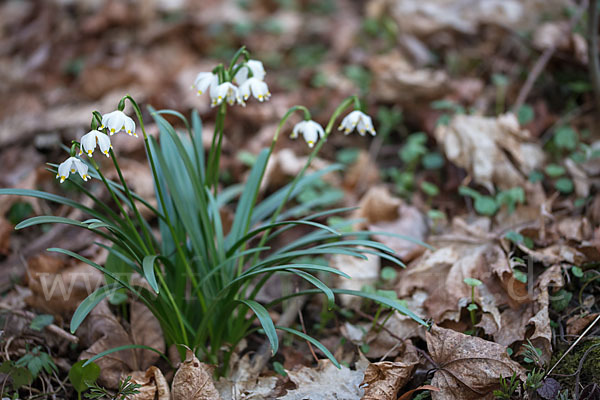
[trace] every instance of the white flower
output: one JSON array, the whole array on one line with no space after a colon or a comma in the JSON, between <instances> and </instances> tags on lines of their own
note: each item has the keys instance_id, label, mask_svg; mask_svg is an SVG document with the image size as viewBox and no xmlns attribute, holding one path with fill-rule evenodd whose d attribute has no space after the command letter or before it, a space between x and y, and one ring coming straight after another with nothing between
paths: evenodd
<instances>
[{"instance_id":1,"label":"white flower","mask_svg":"<svg viewBox=\"0 0 600 400\"><path fill-rule=\"evenodd\" d=\"M236 101L241 104L244 104L243 101L239 95L238 88L229 82L225 82L217 86L212 86L210 90L210 94L212 101L211 105L214 107L221 104L225 99L229 105L233 105Z\"/></svg>"},{"instance_id":2,"label":"white flower","mask_svg":"<svg viewBox=\"0 0 600 400\"><path fill-rule=\"evenodd\" d=\"M263 81L255 77L252 77L245 81L239 88L239 95L244 99L242 100L247 100L251 94L257 99L261 102L270 98L271 94L269 91L267 84Z\"/></svg>"},{"instance_id":3,"label":"white flower","mask_svg":"<svg viewBox=\"0 0 600 400\"><path fill-rule=\"evenodd\" d=\"M289 138L296 139L301 132L303 136L309 147L312 148L319 138L322 138L326 135L321 125L311 120L305 121L296 124Z\"/></svg>"},{"instance_id":4,"label":"white flower","mask_svg":"<svg viewBox=\"0 0 600 400\"><path fill-rule=\"evenodd\" d=\"M208 89L218 85L218 76L210 72L200 72L197 76L194 83L192 87L197 89L197 95L201 95L208 90Z\"/></svg>"},{"instance_id":5,"label":"white flower","mask_svg":"<svg viewBox=\"0 0 600 400\"><path fill-rule=\"evenodd\" d=\"M80 156L84 152L90 157L92 157L92 154L95 149L97 144L104 155L105 154L109 158L109 151L112 147L111 142L109 136L103 133L96 130L92 130L83 136L80 141L81 142L81 146L79 154Z\"/></svg>"},{"instance_id":6,"label":"white flower","mask_svg":"<svg viewBox=\"0 0 600 400\"><path fill-rule=\"evenodd\" d=\"M248 76L248 67L252 72L253 77L263 81L266 74L265 70L261 61L255 60L249 60L245 63L246 66L241 67L235 75L234 78L234 82L240 85L249 79Z\"/></svg>"},{"instance_id":7,"label":"white flower","mask_svg":"<svg viewBox=\"0 0 600 400\"><path fill-rule=\"evenodd\" d=\"M102 121L100 129L107 128L108 132L112 135L122 130L126 132L130 135L137 137L137 135L135 132L135 123L133 119L121 111L117 111L102 115Z\"/></svg>"},{"instance_id":8,"label":"white flower","mask_svg":"<svg viewBox=\"0 0 600 400\"><path fill-rule=\"evenodd\" d=\"M58 168L58 172L55 178L60 178L60 183L62 183L68 178L70 173L78 173L85 182L91 177L87 174L88 170L88 166L79 159L75 157L69 157L67 160L60 164Z\"/></svg>"},{"instance_id":9,"label":"white flower","mask_svg":"<svg viewBox=\"0 0 600 400\"><path fill-rule=\"evenodd\" d=\"M353 111L344 118L337 130L343 130L346 135L356 128L361 136L365 136L365 132L369 132L373 137L376 133L374 129L371 117L360 111L356 110Z\"/></svg>"}]
</instances>

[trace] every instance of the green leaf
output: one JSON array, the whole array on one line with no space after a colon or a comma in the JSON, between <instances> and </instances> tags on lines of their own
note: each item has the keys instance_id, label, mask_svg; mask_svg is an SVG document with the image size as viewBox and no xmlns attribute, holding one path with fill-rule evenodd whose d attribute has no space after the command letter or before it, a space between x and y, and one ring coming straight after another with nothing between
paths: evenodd
<instances>
[{"instance_id":1,"label":"green leaf","mask_svg":"<svg viewBox=\"0 0 600 400\"><path fill-rule=\"evenodd\" d=\"M330 288L321 281L312 275L306 272L296 269L289 269L288 271L292 272L297 275L301 277L322 291L326 296L328 300L328 308L329 310L333 309L335 302L335 298L334 294Z\"/></svg>"},{"instance_id":2,"label":"green leaf","mask_svg":"<svg viewBox=\"0 0 600 400\"><path fill-rule=\"evenodd\" d=\"M565 174L565 168L560 165L556 164L550 164L545 167L545 172L548 176L552 178L556 178L561 176Z\"/></svg>"},{"instance_id":3,"label":"green leaf","mask_svg":"<svg viewBox=\"0 0 600 400\"><path fill-rule=\"evenodd\" d=\"M356 148L343 148L336 153L336 161L342 164L347 165L353 164L357 160L360 150Z\"/></svg>"},{"instance_id":4,"label":"green leaf","mask_svg":"<svg viewBox=\"0 0 600 400\"><path fill-rule=\"evenodd\" d=\"M149 346L136 344L130 344L128 345L120 346L109 349L97 354L89 359L83 363L83 367L87 367L86 366L105 356L119 351L133 349L143 349L152 351L160 355L164 359L171 365L171 361L165 354L154 348Z\"/></svg>"},{"instance_id":5,"label":"green leaf","mask_svg":"<svg viewBox=\"0 0 600 400\"><path fill-rule=\"evenodd\" d=\"M483 283L479 280L474 278L464 278L463 282L468 285L472 287L476 287L481 285Z\"/></svg>"},{"instance_id":6,"label":"green leaf","mask_svg":"<svg viewBox=\"0 0 600 400\"><path fill-rule=\"evenodd\" d=\"M14 203L10 208L7 214L7 218L11 224L15 225L19 222L23 220L33 213L33 208L30 203L20 201Z\"/></svg>"},{"instance_id":7,"label":"green leaf","mask_svg":"<svg viewBox=\"0 0 600 400\"><path fill-rule=\"evenodd\" d=\"M526 273L523 272L518 269L514 268L513 269L513 275L515 279L523 283L527 283L528 278Z\"/></svg>"},{"instance_id":8,"label":"green leaf","mask_svg":"<svg viewBox=\"0 0 600 400\"><path fill-rule=\"evenodd\" d=\"M109 285L103 286L99 288L83 300L77 308L72 318L70 323L70 327L71 333L75 333L79 326L87 316L92 309L103 299L112 293L113 291L122 287L119 283L114 283Z\"/></svg>"},{"instance_id":9,"label":"green leaf","mask_svg":"<svg viewBox=\"0 0 600 400\"><path fill-rule=\"evenodd\" d=\"M574 189L574 185L570 178L563 177L555 181L554 185L556 189L560 192L564 194L568 194L572 193Z\"/></svg>"},{"instance_id":10,"label":"green leaf","mask_svg":"<svg viewBox=\"0 0 600 400\"><path fill-rule=\"evenodd\" d=\"M577 133L569 126L560 126L556 131L553 138L554 143L559 149L563 149L571 151L577 149L578 140Z\"/></svg>"},{"instance_id":11,"label":"green leaf","mask_svg":"<svg viewBox=\"0 0 600 400\"><path fill-rule=\"evenodd\" d=\"M287 371L286 373L285 369L281 363L277 361L274 361L273 364L273 370L278 374L284 377L288 376L287 375Z\"/></svg>"},{"instance_id":12,"label":"green leaf","mask_svg":"<svg viewBox=\"0 0 600 400\"><path fill-rule=\"evenodd\" d=\"M16 363L10 360L8 360L3 362L0 366L0 373L6 374L12 378L12 385L14 390L18 390L22 386L31 384L33 377L30 371L25 367L20 367L16 365Z\"/></svg>"},{"instance_id":13,"label":"green leaf","mask_svg":"<svg viewBox=\"0 0 600 400\"><path fill-rule=\"evenodd\" d=\"M531 172L528 178L529 181L533 183L535 183L543 181L544 177L543 173L539 171L535 171L535 170Z\"/></svg>"},{"instance_id":14,"label":"green leaf","mask_svg":"<svg viewBox=\"0 0 600 400\"><path fill-rule=\"evenodd\" d=\"M94 384L98 378L100 374L100 367L96 363L92 362L83 366L88 360L81 360L72 365L68 375L69 380L76 391L80 394L86 390Z\"/></svg>"},{"instance_id":15,"label":"green leaf","mask_svg":"<svg viewBox=\"0 0 600 400\"><path fill-rule=\"evenodd\" d=\"M397 276L398 275L396 270L392 267L386 266L381 271L381 277L383 280L390 281L394 280Z\"/></svg>"},{"instance_id":16,"label":"green leaf","mask_svg":"<svg viewBox=\"0 0 600 400\"><path fill-rule=\"evenodd\" d=\"M434 197L438 195L440 191L438 187L434 184L426 181L422 181L424 182L421 182L421 189L426 195L430 197Z\"/></svg>"},{"instance_id":17,"label":"green leaf","mask_svg":"<svg viewBox=\"0 0 600 400\"><path fill-rule=\"evenodd\" d=\"M339 369L341 369L340 365L331 352L322 344L317 340L301 332L291 328L280 326L276 326L276 329L282 330L282 331L290 333L308 341L324 353L327 358Z\"/></svg>"},{"instance_id":18,"label":"green leaf","mask_svg":"<svg viewBox=\"0 0 600 400\"><path fill-rule=\"evenodd\" d=\"M253 300L237 300L250 308L255 314L258 318L260 323L264 330L270 343L272 351L272 355L276 354L278 350L279 343L275 327L271 318L268 312L262 305L257 302Z\"/></svg>"},{"instance_id":19,"label":"green leaf","mask_svg":"<svg viewBox=\"0 0 600 400\"><path fill-rule=\"evenodd\" d=\"M444 157L438 152L429 152L423 156L421 162L424 168L429 170L433 170L437 169L442 168L445 162Z\"/></svg>"},{"instance_id":20,"label":"green leaf","mask_svg":"<svg viewBox=\"0 0 600 400\"><path fill-rule=\"evenodd\" d=\"M159 292L159 287L156 280L155 272L154 267L154 263L158 255L149 255L143 258L143 268L144 276L153 290L158 294Z\"/></svg>"},{"instance_id":21,"label":"green leaf","mask_svg":"<svg viewBox=\"0 0 600 400\"><path fill-rule=\"evenodd\" d=\"M561 290L553 294L551 300L551 306L556 312L560 312L564 311L567 307L573 296L571 292L566 291L565 289L561 289Z\"/></svg>"},{"instance_id":22,"label":"green leaf","mask_svg":"<svg viewBox=\"0 0 600 400\"><path fill-rule=\"evenodd\" d=\"M582 269L581 268L576 266L572 266L571 271L574 276L578 278L582 278L584 274Z\"/></svg>"},{"instance_id":23,"label":"green leaf","mask_svg":"<svg viewBox=\"0 0 600 400\"><path fill-rule=\"evenodd\" d=\"M55 318L51 315L47 314L43 314L41 315L37 315L32 321L30 325L30 328L36 331L40 331L46 327L47 326L53 323L54 319Z\"/></svg>"},{"instance_id":24,"label":"green leaf","mask_svg":"<svg viewBox=\"0 0 600 400\"><path fill-rule=\"evenodd\" d=\"M517 116L518 120L521 125L525 125L529 123L534 120L535 117L535 113L533 109L534 108L527 104L525 104L519 108L517 112Z\"/></svg>"},{"instance_id":25,"label":"green leaf","mask_svg":"<svg viewBox=\"0 0 600 400\"><path fill-rule=\"evenodd\" d=\"M477 212L482 215L492 216L496 213L498 209L498 205L493 197L487 196L480 196L474 199L474 207Z\"/></svg>"}]
</instances>

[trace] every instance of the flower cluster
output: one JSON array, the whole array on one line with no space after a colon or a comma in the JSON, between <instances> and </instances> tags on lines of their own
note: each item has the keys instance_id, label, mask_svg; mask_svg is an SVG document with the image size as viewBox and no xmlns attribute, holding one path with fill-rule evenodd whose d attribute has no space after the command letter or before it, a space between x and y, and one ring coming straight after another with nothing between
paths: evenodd
<instances>
[{"instance_id":1,"label":"flower cluster","mask_svg":"<svg viewBox=\"0 0 600 400\"><path fill-rule=\"evenodd\" d=\"M100 128L91 130L80 138L78 157L85 153L88 157L92 157L97 146L103 154L109 157L109 152L112 148L110 136L121 131L127 132L131 136L137 137L136 126L134 120L121 111L117 110L102 116ZM57 176L61 184L68 178L70 173L78 173L85 182L91 177L88 174L88 166L72 154L68 159L59 165ZM101 132L105 129L107 133Z\"/></svg>"},{"instance_id":2,"label":"flower cluster","mask_svg":"<svg viewBox=\"0 0 600 400\"><path fill-rule=\"evenodd\" d=\"M376 133L371 118L360 110L354 110L343 119L338 129L339 130L343 130L346 136L356 128L361 136L364 136L366 132L368 132L375 137ZM325 137L325 132L322 126L316 122L311 120L304 120L295 125L289 138L296 139L299 133L301 133L310 148L313 148L318 139Z\"/></svg>"},{"instance_id":3,"label":"flower cluster","mask_svg":"<svg viewBox=\"0 0 600 400\"><path fill-rule=\"evenodd\" d=\"M211 106L215 107L221 104L225 101L231 106L237 103L244 106L246 102L251 95L261 102L269 99L271 95L267 85L264 80L266 74L262 62L255 60L249 60L241 64L234 66L231 81L225 78L228 74L224 70L209 72L200 72L197 76L195 81L192 87L196 89L199 96L208 91L211 98Z\"/></svg>"}]
</instances>

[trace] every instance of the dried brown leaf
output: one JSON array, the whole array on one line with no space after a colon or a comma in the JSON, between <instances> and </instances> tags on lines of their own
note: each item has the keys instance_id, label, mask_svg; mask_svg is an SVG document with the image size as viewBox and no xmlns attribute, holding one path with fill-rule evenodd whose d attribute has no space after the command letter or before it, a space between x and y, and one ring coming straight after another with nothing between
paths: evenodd
<instances>
[{"instance_id":1,"label":"dried brown leaf","mask_svg":"<svg viewBox=\"0 0 600 400\"><path fill-rule=\"evenodd\" d=\"M439 367L432 380L431 385L437 387L441 391L432 393L432 400L460 399L465 400L493 399L492 391L498 389L500 377L512 376L513 372L522 375L523 369L519 364L511 360L506 351L506 347L477 337L470 336L434 325L427 334L427 345L430 355Z\"/></svg>"},{"instance_id":2,"label":"dried brown leaf","mask_svg":"<svg viewBox=\"0 0 600 400\"><path fill-rule=\"evenodd\" d=\"M358 370L353 371L347 367L342 365L341 369L336 368L329 360L319 360L318 366L314 368L303 367L296 371L286 371L291 381L296 385L296 389L288 391L286 395L278 399L283 400L360 400L363 390L359 386L363 379L364 371L357 365Z\"/></svg>"},{"instance_id":3,"label":"dried brown leaf","mask_svg":"<svg viewBox=\"0 0 600 400\"><path fill-rule=\"evenodd\" d=\"M422 390L439 391L439 389L433 386L429 385L424 385L417 388L408 391L398 398L398 400L408 400L412 399L412 395L416 392Z\"/></svg>"},{"instance_id":4,"label":"dried brown leaf","mask_svg":"<svg viewBox=\"0 0 600 400\"><path fill-rule=\"evenodd\" d=\"M212 372L208 365L201 363L191 350L186 350L186 357L175 374L172 385L172 400L221 400L221 396L215 387L212 377Z\"/></svg>"},{"instance_id":5,"label":"dried brown leaf","mask_svg":"<svg viewBox=\"0 0 600 400\"><path fill-rule=\"evenodd\" d=\"M408 349L399 360L393 362L387 361L379 362L370 364L367 368L361 386L365 388L365 393L361 400L396 400L398 391L411 379L414 368L418 364L419 359L413 346L408 346Z\"/></svg>"},{"instance_id":6,"label":"dried brown leaf","mask_svg":"<svg viewBox=\"0 0 600 400\"><path fill-rule=\"evenodd\" d=\"M525 176L542 165L545 155L539 145L532 143L529 132L520 128L517 118L512 114L505 114L495 118L491 118L472 115L455 115L448 125L439 125L435 131L435 135L449 160L468 171L476 182L486 187L490 192L494 192L496 186L505 189L525 185ZM507 156L505 152L509 153L514 162Z\"/></svg>"},{"instance_id":7,"label":"dried brown leaf","mask_svg":"<svg viewBox=\"0 0 600 400\"><path fill-rule=\"evenodd\" d=\"M170 392L168 384L160 369L154 366L150 366L145 372L139 371L135 371L130 374L132 378L132 382L142 385L139 389L139 393L129 397L128 400L170 400Z\"/></svg>"}]
</instances>

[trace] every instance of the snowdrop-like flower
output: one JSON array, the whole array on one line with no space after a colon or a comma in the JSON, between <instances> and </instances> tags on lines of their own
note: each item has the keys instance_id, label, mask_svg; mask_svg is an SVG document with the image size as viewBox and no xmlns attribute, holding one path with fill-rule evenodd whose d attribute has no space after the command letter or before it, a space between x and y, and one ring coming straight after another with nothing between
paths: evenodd
<instances>
[{"instance_id":1,"label":"snowdrop-like flower","mask_svg":"<svg viewBox=\"0 0 600 400\"><path fill-rule=\"evenodd\" d=\"M364 136L366 131L367 132L374 136L376 133L374 129L371 117L360 111L356 110L346 116L342 121L338 129L339 130L343 130L346 135L356 128L361 136Z\"/></svg>"},{"instance_id":2,"label":"snowdrop-like flower","mask_svg":"<svg viewBox=\"0 0 600 400\"><path fill-rule=\"evenodd\" d=\"M234 82L240 85L248 80L248 67L252 72L253 77L259 80L264 80L266 73L263 65L261 61L255 60L248 60L245 66L239 69L239 71L235 74L234 78Z\"/></svg>"},{"instance_id":3,"label":"snowdrop-like flower","mask_svg":"<svg viewBox=\"0 0 600 400\"><path fill-rule=\"evenodd\" d=\"M130 135L137 137L137 135L135 132L135 123L133 119L121 111L117 111L102 115L102 120L100 129L107 128L108 132L112 135L122 130L126 132Z\"/></svg>"},{"instance_id":4,"label":"snowdrop-like flower","mask_svg":"<svg viewBox=\"0 0 600 400\"><path fill-rule=\"evenodd\" d=\"M295 140L300 132L311 149L315 144L319 138L322 138L326 135L321 125L311 120L306 120L300 122L294 126L292 133L290 137Z\"/></svg>"},{"instance_id":5,"label":"snowdrop-like flower","mask_svg":"<svg viewBox=\"0 0 600 400\"><path fill-rule=\"evenodd\" d=\"M251 94L257 99L261 102L270 98L271 94L269 91L267 84L263 81L255 77L252 77L245 81L239 88L239 94L243 99L244 101L248 99Z\"/></svg>"},{"instance_id":6,"label":"snowdrop-like flower","mask_svg":"<svg viewBox=\"0 0 600 400\"><path fill-rule=\"evenodd\" d=\"M221 104L225 99L229 105L233 105L236 101L241 104L245 104L239 94L238 88L229 82L225 82L219 85L211 87L210 94L212 101L211 105L214 107Z\"/></svg>"},{"instance_id":7,"label":"snowdrop-like flower","mask_svg":"<svg viewBox=\"0 0 600 400\"><path fill-rule=\"evenodd\" d=\"M214 86L218 86L218 76L210 72L200 72L197 76L193 85L191 86L197 90L197 95L201 95Z\"/></svg>"},{"instance_id":8,"label":"snowdrop-like flower","mask_svg":"<svg viewBox=\"0 0 600 400\"><path fill-rule=\"evenodd\" d=\"M109 136L103 133L96 130L92 130L86 134L81 138L81 146L79 154L80 156L84 152L90 157L92 157L92 154L96 147L97 144L104 155L105 154L109 158L109 151L112 147L111 142Z\"/></svg>"},{"instance_id":9,"label":"snowdrop-like flower","mask_svg":"<svg viewBox=\"0 0 600 400\"><path fill-rule=\"evenodd\" d=\"M56 177L60 179L60 183L62 183L68 178L70 173L78 173L85 182L91 177L87 174L88 170L88 166L79 159L75 157L71 156L65 161L59 165L58 170Z\"/></svg>"}]
</instances>

